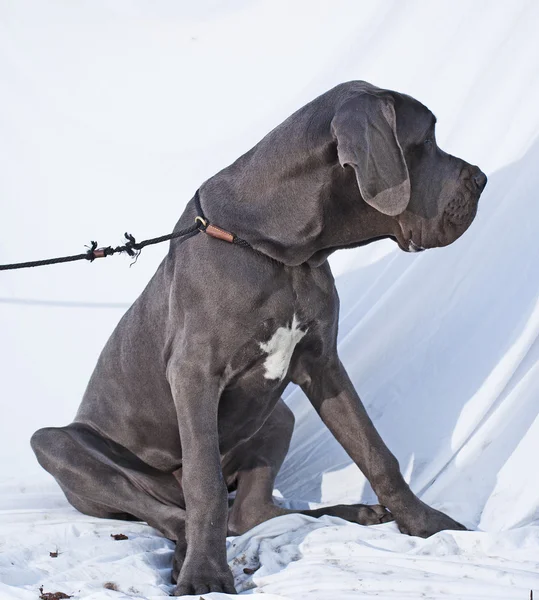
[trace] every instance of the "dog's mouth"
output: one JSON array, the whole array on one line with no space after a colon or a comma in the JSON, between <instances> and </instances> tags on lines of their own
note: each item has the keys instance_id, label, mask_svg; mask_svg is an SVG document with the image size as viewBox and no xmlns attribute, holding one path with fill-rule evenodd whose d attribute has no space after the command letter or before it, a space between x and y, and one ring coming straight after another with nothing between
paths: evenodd
<instances>
[{"instance_id":1,"label":"dog's mouth","mask_svg":"<svg viewBox=\"0 0 539 600\"><path fill-rule=\"evenodd\" d=\"M367 245L373 242L386 239L390 239L397 243L400 249L409 253L417 253L426 250L426 248L415 243L411 238L405 239L395 235L382 235L358 242L350 244L338 246L337 249L348 249L355 248Z\"/></svg>"},{"instance_id":2,"label":"dog's mouth","mask_svg":"<svg viewBox=\"0 0 539 600\"><path fill-rule=\"evenodd\" d=\"M408 227L399 221L399 227L393 233L392 238L398 245L401 250L408 253L416 253L424 251L426 248L422 243L423 232L419 229L414 233L410 227ZM419 241L414 241L414 237Z\"/></svg>"},{"instance_id":3,"label":"dog's mouth","mask_svg":"<svg viewBox=\"0 0 539 600\"><path fill-rule=\"evenodd\" d=\"M425 248L416 244L410 239L408 243L408 252L412 252L414 253L421 252L425 250Z\"/></svg>"},{"instance_id":4,"label":"dog's mouth","mask_svg":"<svg viewBox=\"0 0 539 600\"><path fill-rule=\"evenodd\" d=\"M405 239L400 239L396 236L390 236L390 238L394 240L402 251L409 253L416 253L424 251L426 249L422 246L415 243L411 238Z\"/></svg>"}]
</instances>

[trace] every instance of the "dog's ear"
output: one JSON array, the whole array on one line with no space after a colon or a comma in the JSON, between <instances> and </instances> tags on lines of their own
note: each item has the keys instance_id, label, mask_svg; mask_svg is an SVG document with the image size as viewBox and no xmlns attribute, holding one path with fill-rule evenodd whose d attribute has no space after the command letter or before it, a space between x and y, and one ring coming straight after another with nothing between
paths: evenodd
<instances>
[{"instance_id":1,"label":"dog's ear","mask_svg":"<svg viewBox=\"0 0 539 600\"><path fill-rule=\"evenodd\" d=\"M361 195L366 202L384 214L394 216L404 212L410 199L410 180L403 153L398 140L396 130L396 119L393 101L390 97L380 97L365 93L344 102L337 111L332 121L332 132L337 142L338 157L341 166L351 165L354 169Z\"/></svg>"}]
</instances>

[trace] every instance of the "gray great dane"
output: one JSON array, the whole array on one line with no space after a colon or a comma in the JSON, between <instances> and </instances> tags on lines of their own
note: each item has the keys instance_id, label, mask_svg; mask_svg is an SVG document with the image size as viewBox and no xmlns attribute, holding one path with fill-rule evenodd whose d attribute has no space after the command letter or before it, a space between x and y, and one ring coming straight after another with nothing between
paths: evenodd
<instances>
[{"instance_id":1,"label":"gray great dane","mask_svg":"<svg viewBox=\"0 0 539 600\"><path fill-rule=\"evenodd\" d=\"M224 231L220 239L201 233L171 242L169 252L142 293L121 320L101 353L73 424L39 429L30 441L40 464L55 477L70 503L83 513L100 517L144 520L176 543L173 571L176 595L222 591L235 594L234 582L226 560L225 535L240 534L268 519L291 512L272 504L273 483L287 452L295 419L280 396L290 381L300 386L326 425L368 479L381 505L341 505L297 512L314 516L334 515L366 526L394 519L403 533L425 537L446 529L465 529L462 525L418 499L401 476L398 463L377 432L338 357L336 344L339 302L327 257L337 249L353 247L391 237L403 251L412 252L448 245L461 236L472 223L486 178L479 168L445 153L435 144L435 115L412 97L355 80L337 86L294 113L243 156L203 184L197 194L206 218ZM180 218L175 230L190 226L199 215L193 198ZM253 246L244 248L230 242L232 232ZM227 492L237 491L230 507Z\"/></svg>"}]
</instances>

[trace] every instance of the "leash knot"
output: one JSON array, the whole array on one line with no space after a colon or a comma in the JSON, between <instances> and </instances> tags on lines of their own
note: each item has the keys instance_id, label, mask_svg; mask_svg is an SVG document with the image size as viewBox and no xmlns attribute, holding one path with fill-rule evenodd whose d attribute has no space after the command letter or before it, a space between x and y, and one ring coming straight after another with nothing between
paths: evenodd
<instances>
[{"instance_id":1,"label":"leash knot","mask_svg":"<svg viewBox=\"0 0 539 600\"><path fill-rule=\"evenodd\" d=\"M139 248L136 241L134 236L126 232L124 235L127 240L125 244L123 249L130 257L134 257L134 261L129 265L131 266L136 263L141 252L143 248Z\"/></svg>"},{"instance_id":2,"label":"leash knot","mask_svg":"<svg viewBox=\"0 0 539 600\"><path fill-rule=\"evenodd\" d=\"M91 245L89 246L85 246L89 249L86 253L86 259L90 261L91 263L97 257L95 253L97 249L97 245L98 245L96 241L91 241Z\"/></svg>"},{"instance_id":3,"label":"leash knot","mask_svg":"<svg viewBox=\"0 0 539 600\"><path fill-rule=\"evenodd\" d=\"M128 240L125 244L125 252L131 257L135 256L138 258L140 251L136 246L136 241L133 235L126 232L123 236Z\"/></svg>"}]
</instances>

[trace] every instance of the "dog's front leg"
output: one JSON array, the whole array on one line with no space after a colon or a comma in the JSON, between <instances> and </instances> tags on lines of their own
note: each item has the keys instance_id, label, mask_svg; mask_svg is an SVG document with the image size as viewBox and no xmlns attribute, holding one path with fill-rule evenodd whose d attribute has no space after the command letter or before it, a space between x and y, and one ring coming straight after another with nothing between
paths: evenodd
<instances>
[{"instance_id":1,"label":"dog's front leg","mask_svg":"<svg viewBox=\"0 0 539 600\"><path fill-rule=\"evenodd\" d=\"M301 387L324 422L368 479L381 504L391 511L401 531L408 534L426 537L444 529L465 529L464 527L443 513L431 508L416 497L402 477L397 460L384 443L369 417L340 360L336 355L329 365L313 365L308 381Z\"/></svg>"},{"instance_id":2,"label":"dog's front leg","mask_svg":"<svg viewBox=\"0 0 539 600\"><path fill-rule=\"evenodd\" d=\"M219 396L218 382L198 365L185 361L177 368L169 368L169 379L177 412L182 450L182 483L186 507L186 529L187 553L173 595L201 594L211 592L235 593L233 578L226 560L226 542L228 509L227 488L223 478L220 459L217 416Z\"/></svg>"}]
</instances>

